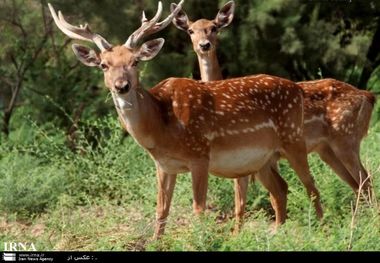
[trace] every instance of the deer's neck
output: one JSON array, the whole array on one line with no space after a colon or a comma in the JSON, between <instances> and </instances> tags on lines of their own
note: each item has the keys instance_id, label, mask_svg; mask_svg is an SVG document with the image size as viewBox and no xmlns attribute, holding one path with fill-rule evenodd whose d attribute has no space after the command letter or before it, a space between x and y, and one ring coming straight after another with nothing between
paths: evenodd
<instances>
[{"instance_id":1,"label":"deer's neck","mask_svg":"<svg viewBox=\"0 0 380 263\"><path fill-rule=\"evenodd\" d=\"M222 75L216 52L212 52L206 55L197 55L198 57L199 64L200 68L201 76L202 81L209 81L222 80Z\"/></svg>"},{"instance_id":2,"label":"deer's neck","mask_svg":"<svg viewBox=\"0 0 380 263\"><path fill-rule=\"evenodd\" d=\"M141 88L129 92L127 95L120 95L112 93L114 103L120 118L127 130L141 146L147 149L151 149L155 147L159 132L163 130L160 113L160 108L156 99L148 92Z\"/></svg>"}]
</instances>

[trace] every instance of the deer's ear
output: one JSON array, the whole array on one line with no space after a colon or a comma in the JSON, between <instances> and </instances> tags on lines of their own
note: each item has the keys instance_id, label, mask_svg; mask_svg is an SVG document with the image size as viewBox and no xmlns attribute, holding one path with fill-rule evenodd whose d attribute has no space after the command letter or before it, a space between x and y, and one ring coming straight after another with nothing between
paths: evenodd
<instances>
[{"instance_id":1,"label":"deer's ear","mask_svg":"<svg viewBox=\"0 0 380 263\"><path fill-rule=\"evenodd\" d=\"M222 28L226 27L231 24L232 21L234 17L235 5L234 1L230 1L221 8L216 17L215 20L216 25L220 28Z\"/></svg>"},{"instance_id":2,"label":"deer's ear","mask_svg":"<svg viewBox=\"0 0 380 263\"><path fill-rule=\"evenodd\" d=\"M100 65L101 61L101 60L97 53L93 50L85 46L80 45L76 44L73 44L72 47L73 51L75 54L78 60L84 64L85 65L91 67L96 67Z\"/></svg>"},{"instance_id":3,"label":"deer's ear","mask_svg":"<svg viewBox=\"0 0 380 263\"><path fill-rule=\"evenodd\" d=\"M162 38L158 38L160 39L155 39L147 42L142 45L138 51L136 51L135 55L137 60L142 61L148 61L154 58L159 52L162 48L165 42L166 41Z\"/></svg>"},{"instance_id":4,"label":"deer's ear","mask_svg":"<svg viewBox=\"0 0 380 263\"><path fill-rule=\"evenodd\" d=\"M179 29L184 31L187 32L189 28L190 22L186 13L182 10L180 10L173 20L172 19L174 25ZM172 12L176 9L177 5L174 3L172 3L171 6L171 12Z\"/></svg>"}]
</instances>

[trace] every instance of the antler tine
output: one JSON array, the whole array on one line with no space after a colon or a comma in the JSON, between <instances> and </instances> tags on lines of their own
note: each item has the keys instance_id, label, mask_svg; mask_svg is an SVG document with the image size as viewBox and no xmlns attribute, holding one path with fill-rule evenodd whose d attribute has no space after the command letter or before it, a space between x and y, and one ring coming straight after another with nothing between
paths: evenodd
<instances>
[{"instance_id":1,"label":"antler tine","mask_svg":"<svg viewBox=\"0 0 380 263\"><path fill-rule=\"evenodd\" d=\"M146 17L145 11L142 12L142 17L141 22L144 23L148 21L148 19Z\"/></svg>"},{"instance_id":2,"label":"antler tine","mask_svg":"<svg viewBox=\"0 0 380 263\"><path fill-rule=\"evenodd\" d=\"M95 43L102 52L110 49L113 46L107 42L103 37L97 34L92 33L88 25L77 27L70 24L66 21L61 11L58 11L58 16L52 5L49 3L48 5L53 18L58 28L65 34L69 37L73 39L81 40Z\"/></svg>"},{"instance_id":3,"label":"antler tine","mask_svg":"<svg viewBox=\"0 0 380 263\"><path fill-rule=\"evenodd\" d=\"M142 20L142 24L140 28L138 29L130 36L125 44L126 48L133 49L137 47L139 42L142 38L160 31L169 25L174 17L178 14L181 9L184 2L184 0L181 0L181 1L176 8L166 19L161 22L157 23L158 21L161 17L163 8L162 7L162 3L160 0L158 4L158 9L155 16L149 21L146 17L144 12L143 11Z\"/></svg>"},{"instance_id":4,"label":"antler tine","mask_svg":"<svg viewBox=\"0 0 380 263\"><path fill-rule=\"evenodd\" d=\"M160 2L159 0L158 5L157 11L155 15L148 24L147 26L149 26L149 27L157 23L157 21L161 18L163 10L163 6L161 0Z\"/></svg>"},{"instance_id":5,"label":"antler tine","mask_svg":"<svg viewBox=\"0 0 380 263\"><path fill-rule=\"evenodd\" d=\"M137 45L140 39L146 34L149 29L153 27L160 18L162 14L163 6L162 8L162 3L160 0L158 3L158 8L156 14L150 21L146 18L145 11L143 11L142 18L141 23L142 21L142 25L130 36L125 44L125 46L131 49L135 48Z\"/></svg>"},{"instance_id":6,"label":"antler tine","mask_svg":"<svg viewBox=\"0 0 380 263\"><path fill-rule=\"evenodd\" d=\"M168 26L172 21L175 16L181 11L184 0L181 0L181 1L177 6L173 12L163 21L162 21L155 26L159 27L157 29L158 31Z\"/></svg>"}]
</instances>

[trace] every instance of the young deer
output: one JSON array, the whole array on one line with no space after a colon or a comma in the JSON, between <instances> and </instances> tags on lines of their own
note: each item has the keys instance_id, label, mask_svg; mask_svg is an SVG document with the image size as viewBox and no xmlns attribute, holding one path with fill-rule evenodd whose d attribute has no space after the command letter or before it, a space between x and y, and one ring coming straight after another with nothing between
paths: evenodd
<instances>
[{"instance_id":1,"label":"young deer","mask_svg":"<svg viewBox=\"0 0 380 263\"><path fill-rule=\"evenodd\" d=\"M308 152L317 152L325 163L326 162L356 193L361 185L369 194L370 186L367 172L361 163L359 153L361 140L367 133L375 98L370 92L359 90L348 84L332 79L297 83L305 90L305 98L304 102L305 108L305 129L304 133ZM230 1L221 8L214 20L200 19L194 22L191 21L183 10L178 13L173 22L176 27L188 33L193 44L193 48L198 57L202 81L213 81L223 79L217 56L218 33L222 28L226 27L232 22L235 8L234 2ZM248 178L240 178L235 180L235 211L238 222L244 214ZM256 177L260 180L278 176L277 157L271 160L272 167L259 172ZM170 8L174 9L176 5L172 4ZM267 173L273 173L272 177Z\"/></svg>"},{"instance_id":2,"label":"young deer","mask_svg":"<svg viewBox=\"0 0 380 263\"><path fill-rule=\"evenodd\" d=\"M163 81L147 92L139 85L138 62L151 60L157 55L164 43L164 39L155 39L139 45L140 39L164 29L178 13L181 7L182 1L163 22L157 23L163 10L160 2L156 16L150 21L143 16L141 27L132 34L124 45L114 47L99 35L92 33L87 25L83 27L76 27L67 23L61 13L56 14L51 5L49 7L55 22L62 32L71 38L93 42L101 49L100 54L86 47L74 44L72 49L82 63L88 66L101 68L104 72L105 85L111 92L117 112L124 125L133 138L149 153L156 165L158 186L157 205L157 218L155 230L156 238L163 234L175 184L177 173L191 172L193 191L193 209L197 215L205 210L209 172L220 177L235 178L246 176L264 168L275 153L280 152L285 156L306 187L320 218L322 214L318 191L309 170L305 143L303 136L303 90L293 82L283 79L266 75L258 75L216 82L207 83L181 78L172 78ZM283 204L286 200L286 196L276 195L276 214L285 214Z\"/></svg>"}]
</instances>

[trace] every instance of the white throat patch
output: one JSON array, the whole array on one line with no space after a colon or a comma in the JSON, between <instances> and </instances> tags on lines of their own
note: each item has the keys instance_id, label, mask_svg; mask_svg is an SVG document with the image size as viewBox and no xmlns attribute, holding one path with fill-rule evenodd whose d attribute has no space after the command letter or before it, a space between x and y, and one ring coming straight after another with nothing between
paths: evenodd
<instances>
[{"instance_id":1,"label":"white throat patch","mask_svg":"<svg viewBox=\"0 0 380 263\"><path fill-rule=\"evenodd\" d=\"M112 93L112 95L115 105L121 110L131 110L133 106L126 98L121 97L116 94Z\"/></svg>"}]
</instances>

